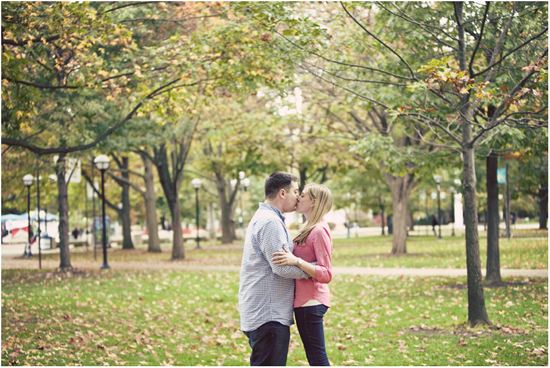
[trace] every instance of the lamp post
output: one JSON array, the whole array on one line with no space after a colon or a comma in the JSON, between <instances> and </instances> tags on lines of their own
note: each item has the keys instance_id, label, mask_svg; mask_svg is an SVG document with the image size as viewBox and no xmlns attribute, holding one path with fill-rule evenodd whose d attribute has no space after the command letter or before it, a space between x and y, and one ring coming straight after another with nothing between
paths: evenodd
<instances>
[{"instance_id":1,"label":"lamp post","mask_svg":"<svg viewBox=\"0 0 550 368\"><path fill-rule=\"evenodd\" d=\"M455 188L452 186L450 187L451 199L451 205L452 223L452 232L451 236L455 236L454 226L455 220L454 196L454 195L456 192Z\"/></svg>"},{"instance_id":2,"label":"lamp post","mask_svg":"<svg viewBox=\"0 0 550 368\"><path fill-rule=\"evenodd\" d=\"M438 210L438 214L439 232L438 239L442 239L441 234L441 217L440 198L440 185L442 181L442 176L438 174L437 174L433 176L433 178L437 185L437 190Z\"/></svg>"},{"instance_id":3,"label":"lamp post","mask_svg":"<svg viewBox=\"0 0 550 368\"><path fill-rule=\"evenodd\" d=\"M426 235L428 235L428 230L429 226L428 221L429 223L428 215L427 196L426 191L421 191L419 197L421 201L427 200L426 201Z\"/></svg>"},{"instance_id":4,"label":"lamp post","mask_svg":"<svg viewBox=\"0 0 550 368\"><path fill-rule=\"evenodd\" d=\"M101 171L102 185L102 189L101 193L102 199L102 220L103 224L102 228L103 232L103 256L104 262L101 269L110 269L110 268L107 262L107 255L106 232L106 226L105 203L105 198L104 175L105 171L109 168L110 164L110 159L105 155L98 155L94 160L95 167Z\"/></svg>"},{"instance_id":5,"label":"lamp post","mask_svg":"<svg viewBox=\"0 0 550 368\"><path fill-rule=\"evenodd\" d=\"M25 246L24 257L28 258L33 256L31 250L31 229L30 208L30 187L32 186L34 179L32 175L28 174L23 177L23 182L26 187L27 187L28 201L28 212L27 210L28 216L28 246ZM27 252L27 247L28 247L28 251Z\"/></svg>"},{"instance_id":6,"label":"lamp post","mask_svg":"<svg viewBox=\"0 0 550 368\"><path fill-rule=\"evenodd\" d=\"M202 180L198 178L194 178L191 183L196 192L196 233L197 233L196 238L196 242L197 244L195 248L200 249L199 228L199 190L202 184Z\"/></svg>"}]
</instances>

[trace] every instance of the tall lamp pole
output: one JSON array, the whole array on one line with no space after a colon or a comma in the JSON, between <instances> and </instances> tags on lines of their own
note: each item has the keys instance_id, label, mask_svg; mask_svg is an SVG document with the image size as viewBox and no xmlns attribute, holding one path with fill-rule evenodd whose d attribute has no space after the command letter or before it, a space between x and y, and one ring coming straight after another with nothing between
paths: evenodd
<instances>
[{"instance_id":1,"label":"tall lamp pole","mask_svg":"<svg viewBox=\"0 0 550 368\"><path fill-rule=\"evenodd\" d=\"M110 268L107 262L106 225L105 202L105 196L104 175L105 171L109 168L110 164L110 159L105 155L99 155L94 159L94 163L97 169L101 170L102 188L101 192L102 200L102 220L103 224L102 228L103 232L103 258L104 262L100 269L110 269Z\"/></svg>"},{"instance_id":2,"label":"tall lamp pole","mask_svg":"<svg viewBox=\"0 0 550 368\"><path fill-rule=\"evenodd\" d=\"M196 245L197 243L196 248L198 249L202 248L200 247L199 228L199 190L202 184L202 180L198 178L194 178L191 183L196 192Z\"/></svg>"},{"instance_id":3,"label":"tall lamp pole","mask_svg":"<svg viewBox=\"0 0 550 368\"><path fill-rule=\"evenodd\" d=\"M421 191L419 197L421 201L426 200L426 235L428 235L429 222L428 218L427 201L427 196L426 191Z\"/></svg>"},{"instance_id":4,"label":"tall lamp pole","mask_svg":"<svg viewBox=\"0 0 550 368\"><path fill-rule=\"evenodd\" d=\"M442 181L442 176L438 174L437 174L433 176L433 178L437 185L437 190L438 210L438 214L439 232L438 239L442 239L441 234L441 215L440 196L440 185Z\"/></svg>"},{"instance_id":5,"label":"tall lamp pole","mask_svg":"<svg viewBox=\"0 0 550 368\"><path fill-rule=\"evenodd\" d=\"M25 247L24 256L24 257L28 258L33 256L31 250L31 229L30 208L30 187L32 186L34 179L32 175L28 174L23 177L23 182L26 187L27 187L28 201L28 212L27 210L28 216L28 252L27 250L27 246Z\"/></svg>"}]
</instances>

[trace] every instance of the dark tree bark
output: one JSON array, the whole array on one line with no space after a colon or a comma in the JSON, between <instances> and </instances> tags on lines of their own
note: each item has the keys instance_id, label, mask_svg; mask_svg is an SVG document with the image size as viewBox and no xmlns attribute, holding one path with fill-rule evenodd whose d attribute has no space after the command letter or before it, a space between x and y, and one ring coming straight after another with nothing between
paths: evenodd
<instances>
[{"instance_id":1,"label":"dark tree bark","mask_svg":"<svg viewBox=\"0 0 550 368\"><path fill-rule=\"evenodd\" d=\"M189 145L182 143L178 143L179 148L172 151L172 159L173 171L171 176L167 149L165 143L159 146L154 148L155 154L153 161L157 169L162 187L171 213L173 233L173 238L172 259L181 259L185 258L183 243L183 238L181 222L181 214L178 194L180 189L181 183L183 179L183 169L188 150L190 145L190 140Z\"/></svg>"},{"instance_id":2,"label":"dark tree bark","mask_svg":"<svg viewBox=\"0 0 550 368\"><path fill-rule=\"evenodd\" d=\"M541 171L540 175L541 183L539 190L539 229L544 230L548 229L547 225L548 215L548 191L547 176L546 178L547 173L545 171Z\"/></svg>"},{"instance_id":3,"label":"dark tree bark","mask_svg":"<svg viewBox=\"0 0 550 368\"><path fill-rule=\"evenodd\" d=\"M60 255L60 268L65 269L72 268L70 260L69 241L68 200L68 191L67 184L65 180L66 168L65 164L66 154L64 153L60 153L55 168L57 177L58 199L59 223L58 229L60 242L59 241Z\"/></svg>"},{"instance_id":4,"label":"dark tree bark","mask_svg":"<svg viewBox=\"0 0 550 368\"><path fill-rule=\"evenodd\" d=\"M240 179L238 179L234 189L226 180L221 172L216 172L215 175L216 187L220 206L221 216L220 223L222 230L222 235L221 240L222 244L231 244L236 239L235 230L235 223L234 214L236 203L236 198L240 185ZM227 192L229 190L229 197L228 199Z\"/></svg>"},{"instance_id":5,"label":"dark tree bark","mask_svg":"<svg viewBox=\"0 0 550 368\"><path fill-rule=\"evenodd\" d=\"M146 219L148 234L148 252L152 252L156 253L161 252L160 243L158 233L158 222L156 212L156 202L154 188L153 164L147 155L140 154L144 165L144 178L146 190L143 194L145 200L146 212Z\"/></svg>"},{"instance_id":6,"label":"dark tree bark","mask_svg":"<svg viewBox=\"0 0 550 368\"><path fill-rule=\"evenodd\" d=\"M486 280L490 285L502 283L500 271L499 244L499 221L500 223L498 204L498 195L499 191L497 179L498 155L492 154L486 158L487 178L487 253L486 276Z\"/></svg>"},{"instance_id":7,"label":"dark tree bark","mask_svg":"<svg viewBox=\"0 0 550 368\"><path fill-rule=\"evenodd\" d=\"M407 237L407 226L410 214L409 207L409 196L414 184L414 174L407 173L401 177L394 176L383 171L391 191L393 208L393 237L392 254L403 254L407 253L406 245ZM385 164L381 163L381 167L383 168Z\"/></svg>"},{"instance_id":8,"label":"dark tree bark","mask_svg":"<svg viewBox=\"0 0 550 368\"><path fill-rule=\"evenodd\" d=\"M131 234L130 203L129 190L130 192L129 176L128 167L129 169L128 161L128 157L122 157L121 161L114 153L110 153L121 172L121 176L123 180L116 180L117 178L113 176L122 189L121 198L122 208L118 212L120 218L122 223L123 235L123 240L122 249L135 249L132 241Z\"/></svg>"},{"instance_id":9,"label":"dark tree bark","mask_svg":"<svg viewBox=\"0 0 550 368\"><path fill-rule=\"evenodd\" d=\"M471 123L476 106L470 99L470 94L461 95L459 108L462 130L463 175L464 212L466 245L468 289L468 319L472 327L482 324L490 325L485 304L482 281L477 214L477 209L475 163L475 148L473 130ZM465 35L465 26L463 16L463 2L453 2L457 24L458 44L458 55L460 70L467 70Z\"/></svg>"}]
</instances>

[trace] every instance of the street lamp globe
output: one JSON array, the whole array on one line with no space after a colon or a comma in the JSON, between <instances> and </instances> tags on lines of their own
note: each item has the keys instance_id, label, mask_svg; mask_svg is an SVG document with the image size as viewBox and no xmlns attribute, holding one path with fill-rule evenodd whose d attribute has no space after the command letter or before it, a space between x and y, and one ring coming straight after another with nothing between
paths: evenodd
<instances>
[{"instance_id":1,"label":"street lamp globe","mask_svg":"<svg viewBox=\"0 0 550 368\"><path fill-rule=\"evenodd\" d=\"M23 181L24 185L28 187L32 186L34 181L34 177L30 174L28 174L23 177Z\"/></svg>"},{"instance_id":2,"label":"street lamp globe","mask_svg":"<svg viewBox=\"0 0 550 368\"><path fill-rule=\"evenodd\" d=\"M250 185L250 179L246 178L242 181L244 188L245 192L246 191L248 186Z\"/></svg>"},{"instance_id":3,"label":"street lamp globe","mask_svg":"<svg viewBox=\"0 0 550 368\"><path fill-rule=\"evenodd\" d=\"M104 171L108 169L110 165L110 160L108 156L104 155L99 155L94 159L94 163L96 168L102 171Z\"/></svg>"},{"instance_id":4,"label":"street lamp globe","mask_svg":"<svg viewBox=\"0 0 550 368\"><path fill-rule=\"evenodd\" d=\"M239 174L239 179L242 181L245 177L245 173L242 171L240 171Z\"/></svg>"},{"instance_id":5,"label":"street lamp globe","mask_svg":"<svg viewBox=\"0 0 550 368\"><path fill-rule=\"evenodd\" d=\"M438 184L441 184L442 180L442 176L438 174L437 174L433 176L434 181Z\"/></svg>"},{"instance_id":6,"label":"street lamp globe","mask_svg":"<svg viewBox=\"0 0 550 368\"><path fill-rule=\"evenodd\" d=\"M202 183L201 179L197 178L196 178L191 181L191 186L192 184L193 188L198 189L201 187Z\"/></svg>"}]
</instances>

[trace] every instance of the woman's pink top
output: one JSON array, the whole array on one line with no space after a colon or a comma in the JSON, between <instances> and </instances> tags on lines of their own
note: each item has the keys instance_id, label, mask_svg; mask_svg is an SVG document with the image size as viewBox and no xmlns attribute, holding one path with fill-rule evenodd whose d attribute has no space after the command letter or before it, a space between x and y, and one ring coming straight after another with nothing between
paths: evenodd
<instances>
[{"instance_id":1,"label":"woman's pink top","mask_svg":"<svg viewBox=\"0 0 550 368\"><path fill-rule=\"evenodd\" d=\"M297 279L295 283L295 291L294 308L300 307L310 300L315 299L325 306L330 307L330 293L328 285L332 278L332 267L331 258L333 250L333 245L328 224L323 220L313 228L306 239L305 244L301 245L294 243L294 249L293 254L298 257L309 263L316 262L316 279L312 278L304 279Z\"/></svg>"}]
</instances>

